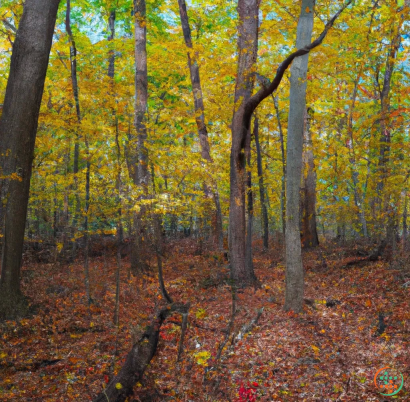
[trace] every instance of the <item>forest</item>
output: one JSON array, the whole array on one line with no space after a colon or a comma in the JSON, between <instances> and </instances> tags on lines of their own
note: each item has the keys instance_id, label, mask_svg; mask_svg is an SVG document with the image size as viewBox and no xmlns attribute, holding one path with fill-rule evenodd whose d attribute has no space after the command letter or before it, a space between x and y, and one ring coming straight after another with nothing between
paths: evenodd
<instances>
[{"instance_id":1,"label":"forest","mask_svg":"<svg viewBox=\"0 0 410 402\"><path fill-rule=\"evenodd\" d=\"M0 13L0 401L183 402L408 401L410 397L410 201L410 0L1 0Z\"/></svg>"}]
</instances>

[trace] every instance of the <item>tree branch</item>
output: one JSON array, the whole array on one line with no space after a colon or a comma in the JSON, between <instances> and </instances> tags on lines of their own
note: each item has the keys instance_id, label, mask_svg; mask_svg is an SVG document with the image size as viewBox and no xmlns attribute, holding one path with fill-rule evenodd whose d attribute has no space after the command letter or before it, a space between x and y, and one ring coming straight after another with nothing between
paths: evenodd
<instances>
[{"instance_id":1,"label":"tree branch","mask_svg":"<svg viewBox=\"0 0 410 402\"><path fill-rule=\"evenodd\" d=\"M351 4L353 0L348 0L346 4L329 20L324 29L317 39L305 47L297 50L289 55L279 66L276 72L276 74L269 86L263 87L246 102L245 107L244 117L245 134L249 128L251 117L253 113L260 103L277 89L282 79L285 72L296 57L302 56L308 54L313 49L321 44L336 20L345 9Z\"/></svg>"}]
</instances>

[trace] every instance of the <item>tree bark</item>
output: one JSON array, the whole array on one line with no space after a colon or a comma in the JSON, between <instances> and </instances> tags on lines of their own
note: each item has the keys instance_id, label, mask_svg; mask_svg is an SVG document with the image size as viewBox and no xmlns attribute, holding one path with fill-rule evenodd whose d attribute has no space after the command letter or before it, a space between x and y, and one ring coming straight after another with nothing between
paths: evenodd
<instances>
[{"instance_id":1,"label":"tree bark","mask_svg":"<svg viewBox=\"0 0 410 402\"><path fill-rule=\"evenodd\" d=\"M302 159L304 116L306 105L306 79L309 55L307 54L294 60L290 70L291 74L290 81L290 103L288 119L287 153L286 202L286 289L285 310L292 310L299 313L303 308L304 280L304 274L302 262L299 213L300 201L300 188L302 168ZM310 43L313 25L315 0L302 0L301 9L297 30L296 46L299 50Z\"/></svg>"},{"instance_id":2,"label":"tree bark","mask_svg":"<svg viewBox=\"0 0 410 402\"><path fill-rule=\"evenodd\" d=\"M148 365L154 356L158 345L160 329L163 323L168 316L176 312L183 314L188 314L189 309L189 305L174 303L160 310L156 315L151 324L145 331L138 341L134 344L117 376L113 378L102 393L95 398L93 402L124 402L128 396L132 395L134 386L142 377Z\"/></svg>"},{"instance_id":3,"label":"tree bark","mask_svg":"<svg viewBox=\"0 0 410 402\"><path fill-rule=\"evenodd\" d=\"M2 178L0 182L0 192L4 210L4 222L5 226L2 252L0 288L0 318L10 319L26 312L26 304L20 290L20 273L32 166L39 113L43 92L58 7L60 0L26 0L14 43L9 74L0 125L0 174Z\"/></svg>"},{"instance_id":4,"label":"tree bark","mask_svg":"<svg viewBox=\"0 0 410 402\"><path fill-rule=\"evenodd\" d=\"M201 150L201 157L211 164L212 160L210 149L208 133L205 121L205 117L203 99L203 95L198 64L196 59L197 55L193 51L193 45L192 41L191 30L187 13L187 9L185 0L178 0L181 22L185 44L188 49L188 65L190 72L191 83L194 99L195 118L197 127ZM217 184L213 182L213 187L212 191L215 204L216 220L216 227L219 249L223 249L223 221Z\"/></svg>"},{"instance_id":5,"label":"tree bark","mask_svg":"<svg viewBox=\"0 0 410 402\"><path fill-rule=\"evenodd\" d=\"M251 97L254 84L254 77L253 70L256 64L258 36L258 20L259 2L255 0L239 0L238 5L239 20L238 35L238 63L235 93L235 109L232 122L232 141L230 163L230 201L229 232L231 275L236 286L246 286L254 283L256 279L254 272L250 265L246 264L246 230L245 207L245 161L244 148L249 129L249 124L244 128L245 105Z\"/></svg>"},{"instance_id":6,"label":"tree bark","mask_svg":"<svg viewBox=\"0 0 410 402\"><path fill-rule=\"evenodd\" d=\"M246 237L246 247L245 254L246 270L250 272L254 271L253 263L252 248L252 243L253 221L254 216L253 205L252 176L251 167L251 145L252 135L250 130L249 130L245 145L245 152L247 168L247 216L248 214Z\"/></svg>"},{"instance_id":7,"label":"tree bark","mask_svg":"<svg viewBox=\"0 0 410 402\"><path fill-rule=\"evenodd\" d=\"M81 206L80 198L78 192L78 182L79 160L79 144L80 134L79 132L82 118L79 100L79 93L77 73L77 49L71 27L71 0L67 0L65 25L67 34L68 34L70 42L70 61L71 81L75 105L77 121L78 126L75 135L73 166L75 194L76 204L73 221L73 230L75 231L78 224ZM75 258L76 250L76 241L74 240L72 244L72 257Z\"/></svg>"},{"instance_id":8,"label":"tree bark","mask_svg":"<svg viewBox=\"0 0 410 402\"><path fill-rule=\"evenodd\" d=\"M115 134L117 164L116 169L117 169L116 184L118 209L117 210L117 247L116 260L117 266L115 278L116 289L115 298L115 303L113 321L114 324L118 329L119 325L120 303L120 277L122 265L121 260L121 249L123 241L122 211L121 198L122 181L121 180L121 149L119 139L119 131L117 114L114 106L112 111ZM109 47L108 70L108 76L110 79L110 94L113 99L115 105L115 99L116 97L114 85L115 65L115 51L113 46ZM111 42L115 39L115 31L116 9L111 10L108 22L110 33L107 41Z\"/></svg>"},{"instance_id":9,"label":"tree bark","mask_svg":"<svg viewBox=\"0 0 410 402\"><path fill-rule=\"evenodd\" d=\"M396 30L391 40L387 55L382 88L380 92L380 143L379 166L380 177L377 186L377 204L379 207L379 226L381 231L384 227L389 228L391 216L390 205L390 193L385 196L384 203L382 200L382 194L388 174L389 157L391 144L391 136L388 113L390 108L390 94L391 82L397 55L401 42L401 28L404 21L404 13L401 13ZM389 233L386 233L387 237L387 243L392 245L392 238L389 238ZM386 222L385 217L388 217L388 222Z\"/></svg>"},{"instance_id":10,"label":"tree bark","mask_svg":"<svg viewBox=\"0 0 410 402\"><path fill-rule=\"evenodd\" d=\"M310 121L312 117L313 110L309 109L305 113L306 118L305 125L305 163L307 166L307 174L304 180L304 194L302 230L303 247L306 248L319 246L316 221L316 176L312 141L311 134Z\"/></svg>"},{"instance_id":11,"label":"tree bark","mask_svg":"<svg viewBox=\"0 0 410 402\"><path fill-rule=\"evenodd\" d=\"M364 237L368 237L367 223L365 213L364 200L360 195L358 188L359 181L358 180L359 173L357 171L357 166L355 150L355 144L353 134L353 113L356 99L357 95L358 87L361 75L361 70L356 79L352 96L349 112L347 127L350 142L350 146L349 148L351 155L350 161L352 165L352 180L353 184L354 200L356 207L358 211L358 217L361 224L362 229L362 233Z\"/></svg>"},{"instance_id":12,"label":"tree bark","mask_svg":"<svg viewBox=\"0 0 410 402\"><path fill-rule=\"evenodd\" d=\"M261 216L263 236L263 246L265 251L268 250L269 236L269 226L267 204L265 198L265 188L263 175L262 160L259 139L259 124L258 119L259 118L255 117L254 126L254 135L257 154L257 167L259 182L259 189L261 209Z\"/></svg>"},{"instance_id":13,"label":"tree bark","mask_svg":"<svg viewBox=\"0 0 410 402\"><path fill-rule=\"evenodd\" d=\"M280 138L281 148L282 169L281 190L281 207L282 227L282 231L285 238L286 231L286 214L285 210L286 198L286 158L284 146L284 138L282 126L281 122L277 96L273 100L277 119Z\"/></svg>"},{"instance_id":14,"label":"tree bark","mask_svg":"<svg viewBox=\"0 0 410 402\"><path fill-rule=\"evenodd\" d=\"M139 198L140 200L148 197L149 174L148 165L148 151L145 145L147 137L146 119L148 108L148 91L147 58L146 43L147 39L146 16L146 4L145 0L135 0L134 7L135 57L136 68L135 83L135 109L134 124L137 136L136 159L131 165L133 170L132 175L134 184L138 186L142 193ZM146 209L143 205L139 212L134 214L134 244L131 255L131 271L135 273L144 270L147 264L142 257L143 243L146 237L146 224L144 220Z\"/></svg>"}]
</instances>

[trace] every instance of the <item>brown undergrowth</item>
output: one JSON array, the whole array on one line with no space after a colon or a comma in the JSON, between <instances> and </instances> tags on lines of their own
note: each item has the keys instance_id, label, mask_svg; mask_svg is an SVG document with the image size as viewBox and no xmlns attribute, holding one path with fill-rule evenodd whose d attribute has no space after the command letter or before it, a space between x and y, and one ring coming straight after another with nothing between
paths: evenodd
<instances>
[{"instance_id":1,"label":"brown undergrowth","mask_svg":"<svg viewBox=\"0 0 410 402\"><path fill-rule=\"evenodd\" d=\"M232 315L232 298L227 263L222 255L212 250L206 250L198 257L196 244L190 240L180 240L169 245L164 264L164 276L167 289L174 300L183 303L190 303L189 322L181 359L177 362L179 337L181 332L181 317L175 314L162 326L158 351L147 370L142 382L136 385L133 401L385 401L373 384L373 377L380 368L390 365L403 374L405 385L395 400L408 401L410 384L409 347L410 324L409 287L403 286L401 268L380 260L346 267L354 254L354 247L342 248L331 243L304 253L306 292L306 306L303 314L297 316L282 311L284 296L284 267L279 246L267 253L259 252L260 242L255 242L255 270L261 285L258 289L238 290L233 324L228 332ZM119 369L132 344L144 330L154 312L163 304L155 270L128 279L126 268L122 271L120 325L118 329L112 325L115 296L115 258L105 261L102 257L92 259L90 270L93 303L89 308L85 302L82 265L32 264L25 266L23 272L23 291L37 307L35 316L17 321L4 323L1 327L0 396L1 401L91 401ZM242 333L244 327L253 320L263 306L263 313L249 333ZM217 360L219 344L225 341L225 346ZM384 332L380 333L380 312L383 316ZM123 266L129 265L125 258Z\"/></svg>"}]
</instances>

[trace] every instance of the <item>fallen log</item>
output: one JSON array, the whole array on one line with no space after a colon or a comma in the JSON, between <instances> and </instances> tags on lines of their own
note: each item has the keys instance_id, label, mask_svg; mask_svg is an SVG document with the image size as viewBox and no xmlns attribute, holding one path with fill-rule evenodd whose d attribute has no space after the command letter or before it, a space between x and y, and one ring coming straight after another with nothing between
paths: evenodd
<instances>
[{"instance_id":1,"label":"fallen log","mask_svg":"<svg viewBox=\"0 0 410 402\"><path fill-rule=\"evenodd\" d=\"M346 268L350 266L359 265L369 261L373 262L378 260L378 258L382 256L387 245L386 241L384 239L378 247L377 247L366 257L361 258L350 261L343 267L341 268Z\"/></svg>"},{"instance_id":2,"label":"fallen log","mask_svg":"<svg viewBox=\"0 0 410 402\"><path fill-rule=\"evenodd\" d=\"M133 346L127 356L124 364L118 374L110 381L105 390L96 397L93 402L124 402L128 396L133 395L133 388L138 381L140 381L147 366L155 354L158 344L160 330L161 326L167 317L174 313L179 313L184 315L188 315L189 304L174 303L163 308L157 312L150 326L145 331L139 339Z\"/></svg>"}]
</instances>

